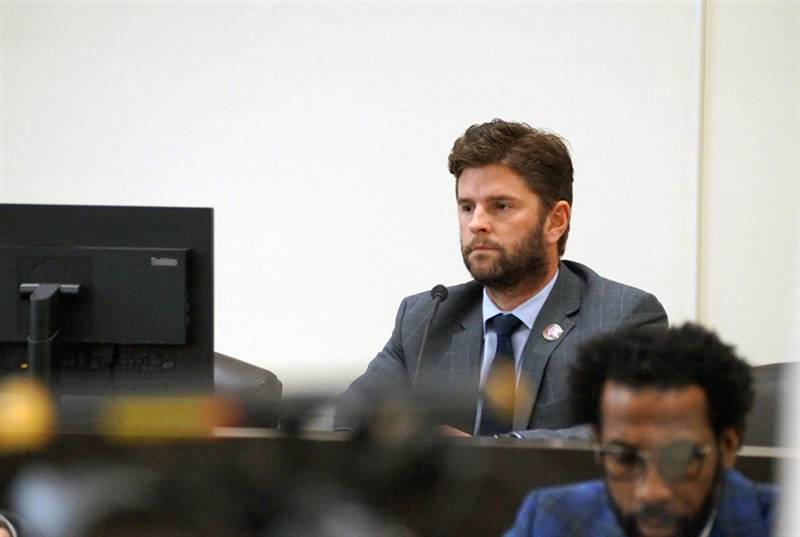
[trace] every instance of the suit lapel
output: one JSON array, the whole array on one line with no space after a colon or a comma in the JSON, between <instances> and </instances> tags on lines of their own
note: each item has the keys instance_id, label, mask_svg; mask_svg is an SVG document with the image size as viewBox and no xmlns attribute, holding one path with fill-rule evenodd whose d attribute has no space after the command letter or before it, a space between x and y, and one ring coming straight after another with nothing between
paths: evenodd
<instances>
[{"instance_id":1,"label":"suit lapel","mask_svg":"<svg viewBox=\"0 0 800 537\"><path fill-rule=\"evenodd\" d=\"M461 429L471 434L473 429L476 409L480 376L483 329L482 324L482 313L480 301L476 306L469 311L462 321L461 330L453 334L451 349L447 354L447 361L457 374L449 376L451 382L455 382L454 390L463 396L465 401L470 401L472 405L469 412L465 412L456 426Z\"/></svg>"},{"instance_id":2,"label":"suit lapel","mask_svg":"<svg viewBox=\"0 0 800 537\"><path fill-rule=\"evenodd\" d=\"M464 410L452 414L448 419L448 424L471 433L474 427L480 375L483 331L481 298L482 294L482 287L476 283L470 286L460 296L453 296L445 305L448 310L440 312L443 324L434 328L431 332L440 336L430 341L426 356L426 383L432 393L446 394L447 400L442 403L455 406Z\"/></svg>"},{"instance_id":3,"label":"suit lapel","mask_svg":"<svg viewBox=\"0 0 800 537\"><path fill-rule=\"evenodd\" d=\"M575 326L574 321L568 317L579 310L582 290L582 281L562 263L559 267L559 274L556 282L534 323L531 333L523 350L521 366L515 405L514 430L528 429L542 382L545 369L552 354ZM543 330L550 324L558 324L564 331L555 341L549 341L543 337Z\"/></svg>"},{"instance_id":4,"label":"suit lapel","mask_svg":"<svg viewBox=\"0 0 800 537\"><path fill-rule=\"evenodd\" d=\"M483 334L481 305L479 304L466 315L461 324L461 331L454 333L452 340L451 350L449 353L452 363L465 364L467 386L477 389L480 376L482 342Z\"/></svg>"}]
</instances>

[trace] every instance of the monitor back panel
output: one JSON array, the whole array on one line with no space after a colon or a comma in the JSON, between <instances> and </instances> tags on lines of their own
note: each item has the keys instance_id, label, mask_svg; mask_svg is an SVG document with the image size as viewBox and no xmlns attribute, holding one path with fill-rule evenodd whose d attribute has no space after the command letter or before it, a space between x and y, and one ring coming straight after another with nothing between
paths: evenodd
<instances>
[{"instance_id":1,"label":"monitor back panel","mask_svg":"<svg viewBox=\"0 0 800 537\"><path fill-rule=\"evenodd\" d=\"M54 349L53 388L64 397L86 396L201 393L213 391L213 214L211 209L179 208L21 205L0 204L0 375L25 373L30 304L19 295L21 283L76 283L83 287L79 299L59 301L59 330Z\"/></svg>"}]
</instances>

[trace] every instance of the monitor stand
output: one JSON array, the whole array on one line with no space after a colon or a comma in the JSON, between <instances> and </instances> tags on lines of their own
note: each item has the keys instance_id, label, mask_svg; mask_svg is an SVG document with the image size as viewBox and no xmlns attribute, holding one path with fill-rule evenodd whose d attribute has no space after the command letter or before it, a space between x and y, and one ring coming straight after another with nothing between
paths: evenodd
<instances>
[{"instance_id":1,"label":"monitor stand","mask_svg":"<svg viewBox=\"0 0 800 537\"><path fill-rule=\"evenodd\" d=\"M53 344L60 330L60 319L59 304L62 297L68 299L79 299L82 286L76 284L38 283L22 283L20 287L20 296L30 301L30 328L27 340L28 362L29 376L40 381L52 389L53 363Z\"/></svg>"}]
</instances>

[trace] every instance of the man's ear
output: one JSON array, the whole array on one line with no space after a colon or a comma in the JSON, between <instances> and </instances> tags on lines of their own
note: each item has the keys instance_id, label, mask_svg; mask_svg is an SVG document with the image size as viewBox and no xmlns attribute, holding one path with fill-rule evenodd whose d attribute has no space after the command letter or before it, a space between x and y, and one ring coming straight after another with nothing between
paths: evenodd
<instances>
[{"instance_id":1,"label":"man's ear","mask_svg":"<svg viewBox=\"0 0 800 537\"><path fill-rule=\"evenodd\" d=\"M720 449L720 462L725 469L732 468L735 462L737 454L737 451L740 445L741 439L740 431L733 426L722 431L719 441Z\"/></svg>"},{"instance_id":2,"label":"man's ear","mask_svg":"<svg viewBox=\"0 0 800 537\"><path fill-rule=\"evenodd\" d=\"M556 202L549 212L545 220L543 233L546 244L557 244L561 237L568 229L571 216L571 207L569 203L563 200Z\"/></svg>"}]
</instances>

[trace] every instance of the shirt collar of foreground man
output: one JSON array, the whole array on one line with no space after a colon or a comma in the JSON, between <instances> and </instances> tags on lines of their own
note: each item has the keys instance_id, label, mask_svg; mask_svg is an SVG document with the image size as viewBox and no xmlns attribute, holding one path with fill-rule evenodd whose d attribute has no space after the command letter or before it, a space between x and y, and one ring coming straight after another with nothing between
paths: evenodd
<instances>
[{"instance_id":1,"label":"shirt collar of foreground man","mask_svg":"<svg viewBox=\"0 0 800 537\"><path fill-rule=\"evenodd\" d=\"M598 438L597 459L604 475L602 480L536 490L527 496L507 537L539 536L682 537L769 536L773 516L774 488L753 483L732 469L742 436L745 417L753 402L750 367L714 334L698 326L689 324L665 330L633 330L601 338L583 347L570 375L571 409L578 421L593 424Z\"/></svg>"}]
</instances>

